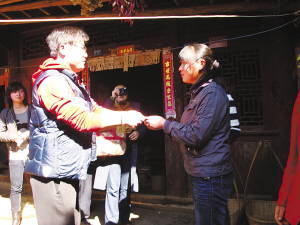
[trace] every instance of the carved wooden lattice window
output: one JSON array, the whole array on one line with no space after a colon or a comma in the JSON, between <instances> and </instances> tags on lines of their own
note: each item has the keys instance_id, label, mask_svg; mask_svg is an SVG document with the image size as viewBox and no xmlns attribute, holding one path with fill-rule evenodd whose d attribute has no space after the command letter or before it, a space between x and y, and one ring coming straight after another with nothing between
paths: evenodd
<instances>
[{"instance_id":1,"label":"carved wooden lattice window","mask_svg":"<svg viewBox=\"0 0 300 225\"><path fill-rule=\"evenodd\" d=\"M229 87L229 91L232 95L236 103L239 115L240 121L241 126L263 126L263 116L262 93L261 76L260 71L259 54L259 50L239 50L237 51L215 52L215 57L219 62L222 67L223 80Z\"/></svg>"},{"instance_id":2,"label":"carved wooden lattice window","mask_svg":"<svg viewBox=\"0 0 300 225\"><path fill-rule=\"evenodd\" d=\"M85 32L90 36L90 40L86 45L88 47L99 46L110 44L114 44L123 45L120 43L125 43L131 41L135 41L166 36L170 32L171 28L165 20L156 20L138 21L138 20L133 23L136 24L132 27L129 26L129 23L122 23L119 21L114 21L100 22L86 25L84 28ZM49 30L48 32L36 34L33 34L29 36L24 36L22 39L22 60L32 59L44 57L49 57L49 49L45 39L46 37L51 31Z\"/></svg>"},{"instance_id":3,"label":"carved wooden lattice window","mask_svg":"<svg viewBox=\"0 0 300 225\"><path fill-rule=\"evenodd\" d=\"M35 58L48 57L49 55L49 49L45 39L47 35L47 33L42 33L44 34L40 34L32 35L27 37L23 37L22 42L22 60L35 59Z\"/></svg>"},{"instance_id":4,"label":"carved wooden lattice window","mask_svg":"<svg viewBox=\"0 0 300 225\"><path fill-rule=\"evenodd\" d=\"M259 50L249 50L227 51L219 51L214 51L215 57L219 62L222 67L223 81L227 84L229 91L234 99L236 104L239 116L241 126L263 126L263 114L262 91L260 68L259 57ZM192 85L187 85L188 90Z\"/></svg>"}]
</instances>

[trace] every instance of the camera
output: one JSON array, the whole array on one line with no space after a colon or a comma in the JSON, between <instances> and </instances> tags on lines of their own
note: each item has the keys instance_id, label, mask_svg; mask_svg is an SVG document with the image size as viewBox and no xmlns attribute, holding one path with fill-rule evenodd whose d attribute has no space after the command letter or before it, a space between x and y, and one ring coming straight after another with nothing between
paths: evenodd
<instances>
[{"instance_id":1,"label":"camera","mask_svg":"<svg viewBox=\"0 0 300 225\"><path fill-rule=\"evenodd\" d=\"M124 88L120 88L119 90L119 94L120 96L125 95L127 95L127 90L125 86Z\"/></svg>"}]
</instances>

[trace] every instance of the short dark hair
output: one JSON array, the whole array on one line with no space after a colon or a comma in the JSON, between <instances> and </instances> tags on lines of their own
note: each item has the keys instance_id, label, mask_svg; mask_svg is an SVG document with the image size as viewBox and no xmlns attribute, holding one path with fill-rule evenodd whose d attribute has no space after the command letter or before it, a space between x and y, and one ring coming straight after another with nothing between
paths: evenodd
<instances>
[{"instance_id":1,"label":"short dark hair","mask_svg":"<svg viewBox=\"0 0 300 225\"><path fill-rule=\"evenodd\" d=\"M89 39L89 36L83 30L83 29L76 27L64 26L62 27L56 28L48 35L46 39L50 52L51 57L57 57L59 46L62 44L72 44L76 41L78 40L82 40L86 43Z\"/></svg>"},{"instance_id":2,"label":"short dark hair","mask_svg":"<svg viewBox=\"0 0 300 225\"><path fill-rule=\"evenodd\" d=\"M13 104L12 100L10 96L12 92L17 91L21 89L24 91L25 95L23 102L24 105L28 105L28 97L27 92L23 84L19 82L12 82L11 84L10 82L6 88L5 93L5 101L9 108L10 108L14 105Z\"/></svg>"}]
</instances>

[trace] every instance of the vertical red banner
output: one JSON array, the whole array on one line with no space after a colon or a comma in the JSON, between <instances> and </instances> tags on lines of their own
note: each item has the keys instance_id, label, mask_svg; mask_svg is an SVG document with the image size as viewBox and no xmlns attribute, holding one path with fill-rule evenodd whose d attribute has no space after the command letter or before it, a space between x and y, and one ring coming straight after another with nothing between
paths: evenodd
<instances>
[{"instance_id":1,"label":"vertical red banner","mask_svg":"<svg viewBox=\"0 0 300 225\"><path fill-rule=\"evenodd\" d=\"M90 94L90 78L88 65L87 62L85 68L82 72L81 70L81 75L82 75L81 77L84 84L89 94Z\"/></svg>"},{"instance_id":2,"label":"vertical red banner","mask_svg":"<svg viewBox=\"0 0 300 225\"><path fill-rule=\"evenodd\" d=\"M300 90L300 47L298 47L294 50L297 50L295 51L296 55L296 62L297 72L298 86L298 90Z\"/></svg>"},{"instance_id":3,"label":"vertical red banner","mask_svg":"<svg viewBox=\"0 0 300 225\"><path fill-rule=\"evenodd\" d=\"M164 90L165 110L165 115L167 119L171 117L176 118L175 105L174 92L173 73L173 55L171 52L165 51L167 52L163 52L163 70L164 86Z\"/></svg>"},{"instance_id":4,"label":"vertical red banner","mask_svg":"<svg viewBox=\"0 0 300 225\"><path fill-rule=\"evenodd\" d=\"M5 69L4 74L5 86L5 90L9 82L9 69Z\"/></svg>"}]
</instances>

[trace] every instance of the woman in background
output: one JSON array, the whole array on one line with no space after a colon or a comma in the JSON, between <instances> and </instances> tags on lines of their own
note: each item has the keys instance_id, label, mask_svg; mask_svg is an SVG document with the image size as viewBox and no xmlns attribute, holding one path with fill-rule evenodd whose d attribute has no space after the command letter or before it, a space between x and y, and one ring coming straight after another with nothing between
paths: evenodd
<instances>
[{"instance_id":1,"label":"woman in background","mask_svg":"<svg viewBox=\"0 0 300 225\"><path fill-rule=\"evenodd\" d=\"M32 106L28 102L28 96L25 88L20 82L11 82L7 87L5 93L5 100L7 107L2 110L0 116L0 141L5 142L9 151L9 165L11 188L10 196L12 215L12 225L19 225L21 222L21 194L23 186L23 178L25 161L29 152L29 138L30 134L29 129L29 122Z\"/></svg>"}]
</instances>

